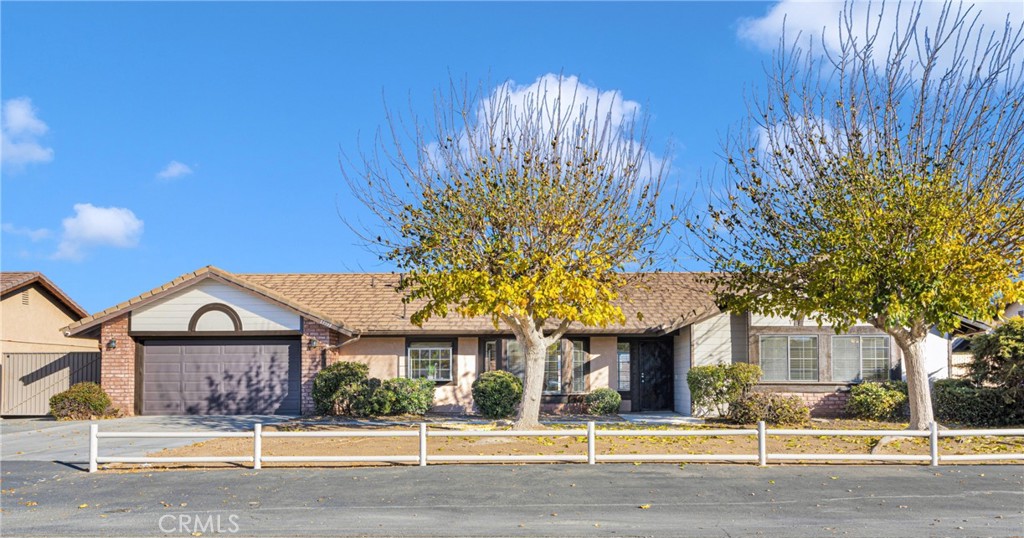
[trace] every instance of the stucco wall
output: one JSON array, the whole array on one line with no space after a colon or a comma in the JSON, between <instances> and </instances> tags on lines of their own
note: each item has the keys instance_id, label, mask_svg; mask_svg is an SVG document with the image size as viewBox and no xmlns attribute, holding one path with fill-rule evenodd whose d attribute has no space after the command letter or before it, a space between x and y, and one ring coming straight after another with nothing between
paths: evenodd
<instances>
[{"instance_id":1,"label":"stucco wall","mask_svg":"<svg viewBox=\"0 0 1024 538\"><path fill-rule=\"evenodd\" d=\"M69 338L64 336L60 329L74 322L76 318L71 316L61 307L59 302L38 285L32 285L4 296L0 304L0 336L2 336L2 353L93 351L99 351L98 341L94 338Z\"/></svg>"},{"instance_id":2,"label":"stucco wall","mask_svg":"<svg viewBox=\"0 0 1024 538\"><path fill-rule=\"evenodd\" d=\"M455 359L455 379L451 384L441 385L436 388L434 406L432 410L438 412L467 413L473 411L472 384L478 377L477 366L477 357L479 341L475 336L465 338L458 338Z\"/></svg>"},{"instance_id":3,"label":"stucco wall","mask_svg":"<svg viewBox=\"0 0 1024 538\"><path fill-rule=\"evenodd\" d=\"M369 376L382 379L399 377L399 362L405 353L405 339L401 337L363 337L331 352L329 362L332 363L340 361L361 362L369 365Z\"/></svg>"},{"instance_id":4,"label":"stucco wall","mask_svg":"<svg viewBox=\"0 0 1024 538\"><path fill-rule=\"evenodd\" d=\"M589 361L590 371L586 387L589 392L598 388L609 388L618 390L617 337L591 337L590 342L590 352Z\"/></svg>"}]
</instances>

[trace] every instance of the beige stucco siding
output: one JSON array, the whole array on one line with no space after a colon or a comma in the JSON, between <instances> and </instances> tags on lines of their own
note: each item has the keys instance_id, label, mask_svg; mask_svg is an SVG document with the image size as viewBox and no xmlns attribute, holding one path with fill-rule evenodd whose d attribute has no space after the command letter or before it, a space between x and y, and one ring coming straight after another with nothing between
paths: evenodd
<instances>
[{"instance_id":1,"label":"beige stucco siding","mask_svg":"<svg viewBox=\"0 0 1024 538\"><path fill-rule=\"evenodd\" d=\"M591 391L600 388L612 388L617 390L618 371L617 356L617 337L592 337L590 341L589 362L590 371L586 386L587 390Z\"/></svg>"},{"instance_id":2,"label":"beige stucco siding","mask_svg":"<svg viewBox=\"0 0 1024 538\"><path fill-rule=\"evenodd\" d=\"M132 331L186 331L193 316L199 308L211 304L220 303L230 307L238 313L244 331L263 331L300 330L300 316L269 301L235 287L219 282L208 280L185 289L180 292L141 307L132 312L131 327ZM222 314L211 312L201 317L198 328L202 330L232 330L231 320Z\"/></svg>"},{"instance_id":3,"label":"beige stucco siding","mask_svg":"<svg viewBox=\"0 0 1024 538\"><path fill-rule=\"evenodd\" d=\"M344 345L331 353L331 362L344 361L365 363L369 366L369 376L384 379L399 377L400 360L405 356L405 339L401 337L365 337Z\"/></svg>"},{"instance_id":4,"label":"beige stucco siding","mask_svg":"<svg viewBox=\"0 0 1024 538\"><path fill-rule=\"evenodd\" d=\"M2 352L8 353L83 351L98 351L98 341L94 338L68 338L59 330L78 319L71 316L54 297L38 285L32 285L5 295L0 303L2 324L0 330L2 337Z\"/></svg>"},{"instance_id":5,"label":"beige stucco siding","mask_svg":"<svg viewBox=\"0 0 1024 538\"><path fill-rule=\"evenodd\" d=\"M455 378L451 384L441 385L435 389L435 397L433 411L444 412L467 413L473 410L472 384L477 378L477 357L479 341L477 337L464 337L457 340L457 348L455 358Z\"/></svg>"}]
</instances>

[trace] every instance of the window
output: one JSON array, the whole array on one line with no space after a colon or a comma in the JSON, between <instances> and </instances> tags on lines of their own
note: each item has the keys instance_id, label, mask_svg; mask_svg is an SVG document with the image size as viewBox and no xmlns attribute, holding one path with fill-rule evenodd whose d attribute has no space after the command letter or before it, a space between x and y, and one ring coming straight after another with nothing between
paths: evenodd
<instances>
[{"instance_id":1,"label":"window","mask_svg":"<svg viewBox=\"0 0 1024 538\"><path fill-rule=\"evenodd\" d=\"M890 355L889 338L884 336L833 336L832 341L832 358L833 372L832 376L834 381L883 381L888 379L889 375Z\"/></svg>"},{"instance_id":2,"label":"window","mask_svg":"<svg viewBox=\"0 0 1024 538\"><path fill-rule=\"evenodd\" d=\"M549 347L545 356L544 370L543 393L558 394L562 393L562 368L570 347L563 341ZM571 344L571 350L572 382L569 388L571 392L586 392L586 369L587 355L583 341L573 340ZM518 342L514 340L508 340L507 347L505 369L523 379L525 372L525 354Z\"/></svg>"},{"instance_id":3,"label":"window","mask_svg":"<svg viewBox=\"0 0 1024 538\"><path fill-rule=\"evenodd\" d=\"M618 391L630 391L630 377L631 373L630 366L630 343L618 343L617 348L618 380Z\"/></svg>"},{"instance_id":4,"label":"window","mask_svg":"<svg viewBox=\"0 0 1024 538\"><path fill-rule=\"evenodd\" d=\"M484 345L484 353L485 371L493 371L498 369L497 361L498 353L498 346L499 342L495 340L486 341Z\"/></svg>"},{"instance_id":5,"label":"window","mask_svg":"<svg viewBox=\"0 0 1024 538\"><path fill-rule=\"evenodd\" d=\"M818 338L814 336L761 336L760 341L760 363L764 374L763 378L767 381L814 381L818 379Z\"/></svg>"},{"instance_id":6,"label":"window","mask_svg":"<svg viewBox=\"0 0 1024 538\"><path fill-rule=\"evenodd\" d=\"M408 351L408 377L413 379L422 378L437 381L452 381L452 344L448 342L417 342L409 344Z\"/></svg>"},{"instance_id":7,"label":"window","mask_svg":"<svg viewBox=\"0 0 1024 538\"><path fill-rule=\"evenodd\" d=\"M585 349L583 341L575 340L571 342L572 346L572 362L573 372L571 392L576 393L586 392L586 371L587 353Z\"/></svg>"}]
</instances>

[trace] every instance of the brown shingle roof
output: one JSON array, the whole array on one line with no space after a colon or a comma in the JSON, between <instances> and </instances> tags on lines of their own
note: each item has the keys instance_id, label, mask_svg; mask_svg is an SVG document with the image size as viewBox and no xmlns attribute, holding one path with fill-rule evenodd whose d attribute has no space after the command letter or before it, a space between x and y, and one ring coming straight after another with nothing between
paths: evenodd
<instances>
[{"instance_id":1,"label":"brown shingle roof","mask_svg":"<svg viewBox=\"0 0 1024 538\"><path fill-rule=\"evenodd\" d=\"M314 308L364 333L376 334L445 333L455 334L472 333L507 332L504 328L496 329L488 317L464 318L452 312L445 318L432 318L420 328L408 321L417 308L417 303L403 304L401 294L395 291L399 278L396 274L339 273L335 274L238 274L241 279L261 285ZM603 328L574 325L569 331L578 333L639 334L667 332L718 313L707 284L699 282L700 273L647 273L635 275L635 283L625 290L619 302L626 316L626 325L612 325Z\"/></svg>"},{"instance_id":2,"label":"brown shingle roof","mask_svg":"<svg viewBox=\"0 0 1024 538\"><path fill-rule=\"evenodd\" d=\"M88 316L88 312L75 302L65 293L51 281L41 273L33 271L34 272L4 272L0 273L0 294L6 294L37 283L65 305L65 307L80 318Z\"/></svg>"},{"instance_id":3,"label":"brown shingle roof","mask_svg":"<svg viewBox=\"0 0 1024 538\"><path fill-rule=\"evenodd\" d=\"M85 318L63 329L71 334L78 334L98 325L105 320L162 297L179 286L190 285L207 278L215 278L263 296L302 314L328 323L343 332L360 332L366 334L478 334L508 332L503 328L496 328L487 317L465 318L453 313L444 318L432 318L420 328L413 325L409 319L417 308L417 303L404 304L400 293L396 291L399 275L383 273L287 274L234 274L209 266L182 276L129 300ZM597 334L662 334L706 318L719 312L712 299L709 286L699 281L700 273L646 273L632 275L631 284L623 293L619 303L626 316L626 324L603 327L586 327L576 324L569 332Z\"/></svg>"}]
</instances>

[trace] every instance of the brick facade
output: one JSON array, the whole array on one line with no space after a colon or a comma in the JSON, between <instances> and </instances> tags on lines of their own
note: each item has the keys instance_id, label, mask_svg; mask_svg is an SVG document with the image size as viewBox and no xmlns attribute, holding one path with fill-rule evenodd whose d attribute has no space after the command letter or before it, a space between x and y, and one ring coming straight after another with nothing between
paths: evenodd
<instances>
[{"instance_id":1,"label":"brick facade","mask_svg":"<svg viewBox=\"0 0 1024 538\"><path fill-rule=\"evenodd\" d=\"M129 415L133 415L135 410L135 367L136 345L133 339L128 335L130 314L126 314L103 323L101 330L101 385L111 399L114 407ZM109 344L112 340L116 341L116 346L111 350Z\"/></svg>"},{"instance_id":2,"label":"brick facade","mask_svg":"<svg viewBox=\"0 0 1024 538\"><path fill-rule=\"evenodd\" d=\"M324 351L326 347L338 341L338 339L329 328L303 317L302 322L302 332L300 348L301 358L301 414L306 415L315 414L315 405L312 398L313 379L323 366ZM310 342L315 339L319 345L311 349Z\"/></svg>"},{"instance_id":3,"label":"brick facade","mask_svg":"<svg viewBox=\"0 0 1024 538\"><path fill-rule=\"evenodd\" d=\"M801 398L811 411L812 417L827 418L835 418L844 416L847 403L850 393L849 391L838 391L834 392L796 393L779 393L784 396L796 396Z\"/></svg>"}]
</instances>

